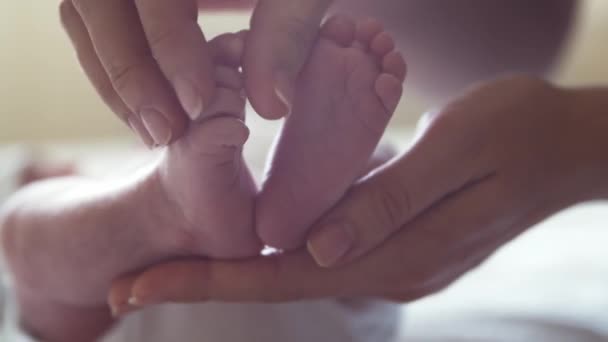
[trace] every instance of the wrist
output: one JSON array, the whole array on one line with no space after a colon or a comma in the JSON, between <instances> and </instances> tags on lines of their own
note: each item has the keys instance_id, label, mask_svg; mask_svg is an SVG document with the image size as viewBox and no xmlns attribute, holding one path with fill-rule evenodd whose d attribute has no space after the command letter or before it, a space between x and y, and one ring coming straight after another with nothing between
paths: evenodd
<instances>
[{"instance_id":1,"label":"wrist","mask_svg":"<svg viewBox=\"0 0 608 342\"><path fill-rule=\"evenodd\" d=\"M584 176L585 192L583 200L589 200L608 199L608 87L578 88L565 91L569 99L569 110L572 116L573 128L576 139L574 139L576 156L574 160L576 172Z\"/></svg>"}]
</instances>

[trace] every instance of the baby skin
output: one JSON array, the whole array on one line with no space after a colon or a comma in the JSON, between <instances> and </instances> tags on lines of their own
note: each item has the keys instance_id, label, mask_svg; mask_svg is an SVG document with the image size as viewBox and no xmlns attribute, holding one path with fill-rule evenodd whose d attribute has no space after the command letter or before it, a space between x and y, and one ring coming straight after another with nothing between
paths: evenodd
<instances>
[{"instance_id":1,"label":"baby skin","mask_svg":"<svg viewBox=\"0 0 608 342\"><path fill-rule=\"evenodd\" d=\"M65 313L71 320L95 308L105 308L107 294L111 281L121 275L170 258L186 256L204 256L216 258L238 258L258 254L262 248L253 227L254 202L257 189L242 156L242 149L250 133L244 122L245 101L242 77L238 69L244 44L243 34L226 34L211 41L216 64L215 74L217 83L216 96L199 121L191 123L185 136L164 151L160 160L149 168L121 180L103 180L74 176L37 182L16 193L4 207L0 220L3 248L7 263L12 272L22 310L29 314L30 326L36 326L48 340L81 340L73 336L49 333L43 327L56 331L66 320L49 322ZM96 310L95 321L102 321Z\"/></svg>"},{"instance_id":2,"label":"baby skin","mask_svg":"<svg viewBox=\"0 0 608 342\"><path fill-rule=\"evenodd\" d=\"M291 112L286 119L257 202L256 223L258 234L265 244L282 249L292 249L302 246L309 227L327 210L333 206L356 180L375 149L401 97L406 68L403 58L395 49L394 41L378 22L371 20L356 23L345 17L333 17L326 22L321 31L320 37L296 84L296 94Z\"/></svg>"},{"instance_id":3,"label":"baby skin","mask_svg":"<svg viewBox=\"0 0 608 342\"><path fill-rule=\"evenodd\" d=\"M217 86L216 98L199 121L191 123L186 135L164 151L160 161L149 168L121 180L100 180L74 176L35 183L18 192L5 206L0 216L3 250L14 279L17 295L27 326L49 340L87 340L97 332L101 335L112 321L106 305L107 292L113 279L170 258L193 256L220 258L240 258L258 254L263 246L254 227L256 187L242 156L242 149L250 133L244 123L243 81L239 69L244 42L244 34L226 34L210 42L214 55ZM303 236L305 227L333 204L353 181L370 168L370 157L401 95L401 83L405 73L404 61L393 50L392 40L373 22L357 26L348 19L335 18L327 22L309 65L303 72L293 113L287 120L275 156L272 171L259 198L258 224L267 222L271 214L279 217L259 230L265 240L293 243ZM282 212L281 196L287 196L285 202L298 205L301 211ZM287 194L277 187L285 185ZM301 195L289 197L291 191ZM273 230L285 226L285 231Z\"/></svg>"}]
</instances>

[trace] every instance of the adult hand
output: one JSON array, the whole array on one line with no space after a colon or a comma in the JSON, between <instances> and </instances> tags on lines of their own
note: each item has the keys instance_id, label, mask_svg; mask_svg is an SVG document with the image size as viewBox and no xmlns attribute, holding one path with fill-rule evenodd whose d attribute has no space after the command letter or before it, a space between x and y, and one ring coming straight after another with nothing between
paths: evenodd
<instances>
[{"instance_id":1,"label":"adult hand","mask_svg":"<svg viewBox=\"0 0 608 342\"><path fill-rule=\"evenodd\" d=\"M150 146L166 145L181 136L187 126L188 121L186 114L192 119L198 118L213 98L215 88L209 51L203 34L197 23L198 9L245 9L254 5L256 0L177 0L126 0L63 0L60 7L62 22L75 48L82 67L105 103ZM251 30L243 62L246 75L246 87L255 109L265 118L279 118L289 113L294 94L294 83L315 41L321 21L332 0L259 0L251 21Z\"/></svg>"},{"instance_id":2,"label":"adult hand","mask_svg":"<svg viewBox=\"0 0 608 342\"><path fill-rule=\"evenodd\" d=\"M138 134L148 146L165 145L180 137L187 126L188 118L196 119L213 97L215 86L210 53L202 32L197 23L198 9L197 0L63 0L60 7L62 22L76 50L81 65L102 98L114 112Z\"/></svg>"},{"instance_id":3,"label":"adult hand","mask_svg":"<svg viewBox=\"0 0 608 342\"><path fill-rule=\"evenodd\" d=\"M449 104L430 117L425 128L409 151L355 185L342 201L317 223L308 245L310 254L303 250L295 253L238 262L195 260L170 262L116 281L109 302L115 306L131 298L131 304L141 305L170 301L183 302L209 300L236 301L283 301L324 297L381 296L408 302L435 292L447 286L490 256L501 246L544 218L576 202L608 196L606 177L608 166L605 152L608 147L608 116L604 114L606 90L564 90L535 79L518 77L498 81L472 90Z\"/></svg>"},{"instance_id":4,"label":"adult hand","mask_svg":"<svg viewBox=\"0 0 608 342\"><path fill-rule=\"evenodd\" d=\"M247 94L252 105L261 116L270 119L281 118L290 112L294 94L294 84L301 69L306 61L313 46L316 41L321 22L328 8L334 0L259 0L253 14L251 21L251 31L248 35L243 64Z\"/></svg>"}]
</instances>

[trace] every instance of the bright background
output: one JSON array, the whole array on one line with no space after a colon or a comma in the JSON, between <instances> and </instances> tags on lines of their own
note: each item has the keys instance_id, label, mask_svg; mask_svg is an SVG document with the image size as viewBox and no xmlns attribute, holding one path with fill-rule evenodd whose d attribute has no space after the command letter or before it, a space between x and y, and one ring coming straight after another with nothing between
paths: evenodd
<instances>
[{"instance_id":1,"label":"bright background","mask_svg":"<svg viewBox=\"0 0 608 342\"><path fill-rule=\"evenodd\" d=\"M0 0L0 142L42 142L47 141L89 139L97 140L130 135L129 131L105 108L80 70L69 42L62 30L58 16L58 0L22 0L16 1ZM608 69L604 62L608 55L608 0L586 0L583 4L576 31L557 77L563 84L584 84L608 80ZM202 17L201 22L207 35L211 37L222 32L238 30L247 26L247 15L224 14ZM411 124L426 106L409 91L395 120L396 124Z\"/></svg>"}]
</instances>

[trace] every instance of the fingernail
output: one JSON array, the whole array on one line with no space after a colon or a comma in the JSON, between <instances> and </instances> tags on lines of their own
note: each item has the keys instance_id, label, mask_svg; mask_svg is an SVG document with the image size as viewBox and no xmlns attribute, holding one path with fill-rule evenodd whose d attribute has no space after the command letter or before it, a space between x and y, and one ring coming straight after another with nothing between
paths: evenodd
<instances>
[{"instance_id":1,"label":"fingernail","mask_svg":"<svg viewBox=\"0 0 608 342\"><path fill-rule=\"evenodd\" d=\"M154 142L152 138L144 126L137 117L129 117L127 121L132 131L140 137L140 138L148 148L152 148L154 144Z\"/></svg>"},{"instance_id":2,"label":"fingernail","mask_svg":"<svg viewBox=\"0 0 608 342\"><path fill-rule=\"evenodd\" d=\"M275 83L275 93L280 101L282 102L285 108L283 115L285 116L291 113L292 108L293 96L293 91L289 81L286 76L277 76Z\"/></svg>"},{"instance_id":3,"label":"fingernail","mask_svg":"<svg viewBox=\"0 0 608 342\"><path fill-rule=\"evenodd\" d=\"M308 240L308 249L311 254L319 266L324 267L329 267L335 265L350 249L354 242L353 234L347 226L340 224L333 223L327 225L317 232L313 233L312 237Z\"/></svg>"},{"instance_id":4,"label":"fingernail","mask_svg":"<svg viewBox=\"0 0 608 342\"><path fill-rule=\"evenodd\" d=\"M176 91L177 96L183 108L186 112L190 119L195 120L200 117L204 109L204 105L202 97L200 93L193 83L187 80L183 79L177 79L174 84Z\"/></svg>"},{"instance_id":5,"label":"fingernail","mask_svg":"<svg viewBox=\"0 0 608 342\"><path fill-rule=\"evenodd\" d=\"M128 300L127 302L129 306L135 309L136 308L142 308L147 306L154 305L161 303L162 301L154 298L150 298L147 296L143 297L140 295L132 295Z\"/></svg>"},{"instance_id":6,"label":"fingernail","mask_svg":"<svg viewBox=\"0 0 608 342\"><path fill-rule=\"evenodd\" d=\"M150 134L156 144L160 146L166 146L170 142L172 135L169 125L169 123L162 114L155 110L151 109L145 109L140 112L140 115L144 125Z\"/></svg>"},{"instance_id":7,"label":"fingernail","mask_svg":"<svg viewBox=\"0 0 608 342\"><path fill-rule=\"evenodd\" d=\"M141 306L141 302L140 301L137 297L133 296L131 296L128 300L128 304L132 306Z\"/></svg>"},{"instance_id":8,"label":"fingernail","mask_svg":"<svg viewBox=\"0 0 608 342\"><path fill-rule=\"evenodd\" d=\"M123 303L116 306L114 305L111 306L111 314L113 318L119 318L125 315L134 311L138 310L139 308L129 303Z\"/></svg>"}]
</instances>

